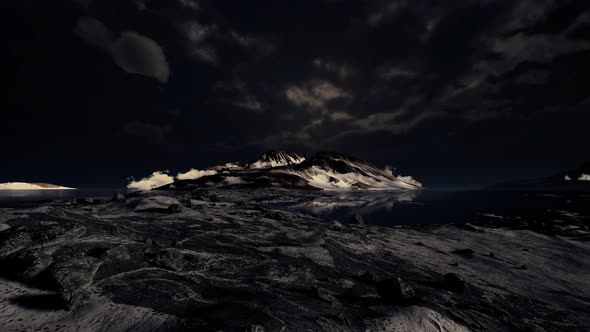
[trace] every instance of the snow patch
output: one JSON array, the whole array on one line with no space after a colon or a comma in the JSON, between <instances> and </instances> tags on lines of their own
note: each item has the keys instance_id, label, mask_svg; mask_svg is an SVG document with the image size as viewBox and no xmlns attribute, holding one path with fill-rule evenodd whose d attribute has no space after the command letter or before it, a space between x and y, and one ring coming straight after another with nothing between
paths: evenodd
<instances>
[{"instance_id":1,"label":"snow patch","mask_svg":"<svg viewBox=\"0 0 590 332\"><path fill-rule=\"evenodd\" d=\"M580 181L590 181L590 175L588 174L581 174L579 178L577 179Z\"/></svg>"},{"instance_id":2,"label":"snow patch","mask_svg":"<svg viewBox=\"0 0 590 332\"><path fill-rule=\"evenodd\" d=\"M238 168L240 167L238 163L236 162L234 163L227 163L224 165L228 168Z\"/></svg>"},{"instance_id":3,"label":"snow patch","mask_svg":"<svg viewBox=\"0 0 590 332\"><path fill-rule=\"evenodd\" d=\"M44 184L40 185L40 184L20 182L9 182L7 183L0 183L0 190L73 190L77 188L75 188L60 186Z\"/></svg>"},{"instance_id":4,"label":"snow patch","mask_svg":"<svg viewBox=\"0 0 590 332\"><path fill-rule=\"evenodd\" d=\"M422 185L422 184L411 176L401 176L403 175L396 176L393 174L393 170L390 166L386 166L384 170L385 173L389 175L394 177L400 181L413 185L421 189Z\"/></svg>"},{"instance_id":5,"label":"snow patch","mask_svg":"<svg viewBox=\"0 0 590 332\"><path fill-rule=\"evenodd\" d=\"M300 164L307 159L303 156L298 154L281 151L273 151L263 154L257 161L250 164L247 168L254 169L269 168L280 167L289 165Z\"/></svg>"},{"instance_id":6,"label":"snow patch","mask_svg":"<svg viewBox=\"0 0 590 332\"><path fill-rule=\"evenodd\" d=\"M571 181L572 180L570 176L566 175L565 174L564 180L567 181Z\"/></svg>"},{"instance_id":7,"label":"snow patch","mask_svg":"<svg viewBox=\"0 0 590 332\"><path fill-rule=\"evenodd\" d=\"M150 190L162 186L169 184L174 182L174 177L170 176L165 170L164 172L156 171L151 174L150 176L137 181L131 181L126 187L130 189L141 190Z\"/></svg>"},{"instance_id":8,"label":"snow patch","mask_svg":"<svg viewBox=\"0 0 590 332\"><path fill-rule=\"evenodd\" d=\"M245 184L248 183L242 179L243 178L232 176L228 176L222 181L228 185L232 185Z\"/></svg>"},{"instance_id":9,"label":"snow patch","mask_svg":"<svg viewBox=\"0 0 590 332\"><path fill-rule=\"evenodd\" d=\"M265 161L267 162L259 161L255 162L249 165L249 169L254 169L269 168L286 166L292 164L298 164L304 161L306 159L304 158L297 158L287 157L290 159L287 161Z\"/></svg>"},{"instance_id":10,"label":"snow patch","mask_svg":"<svg viewBox=\"0 0 590 332\"><path fill-rule=\"evenodd\" d=\"M179 180L192 180L200 178L206 176L216 175L218 171L212 170L201 170L193 169L191 168L190 170L184 173L178 173L176 177Z\"/></svg>"},{"instance_id":11,"label":"snow patch","mask_svg":"<svg viewBox=\"0 0 590 332\"><path fill-rule=\"evenodd\" d=\"M402 175L395 177L400 181L405 182L405 183L413 185L417 187L422 187L422 185L419 181L415 180L412 176L400 176Z\"/></svg>"},{"instance_id":12,"label":"snow patch","mask_svg":"<svg viewBox=\"0 0 590 332\"><path fill-rule=\"evenodd\" d=\"M368 188L374 190L401 189L415 189L417 185L403 181L396 181L383 176L373 175L375 176L366 176L359 173L337 173L331 170L327 170L314 166L308 169L296 172L287 171L287 173L301 176L309 180L309 185L314 187L326 190L335 190L363 188Z\"/></svg>"}]
</instances>

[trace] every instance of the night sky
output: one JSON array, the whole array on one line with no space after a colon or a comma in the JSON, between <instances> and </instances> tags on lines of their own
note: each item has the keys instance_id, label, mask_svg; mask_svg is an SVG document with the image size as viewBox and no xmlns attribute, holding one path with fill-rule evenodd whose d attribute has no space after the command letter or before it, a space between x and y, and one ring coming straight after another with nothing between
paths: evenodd
<instances>
[{"instance_id":1,"label":"night sky","mask_svg":"<svg viewBox=\"0 0 590 332\"><path fill-rule=\"evenodd\" d=\"M95 0L46 1L14 0L0 4L1 71L0 120L0 181L39 181L79 187L123 187L128 176L143 177L156 170L184 171L232 161L250 161L266 150L283 149L306 153L334 151L362 158L381 167L388 164L430 186L480 186L507 179L538 176L573 168L588 160L590 137L590 1L519 1L464 0L460 1L339 1L299 0L295 1Z\"/></svg>"}]
</instances>

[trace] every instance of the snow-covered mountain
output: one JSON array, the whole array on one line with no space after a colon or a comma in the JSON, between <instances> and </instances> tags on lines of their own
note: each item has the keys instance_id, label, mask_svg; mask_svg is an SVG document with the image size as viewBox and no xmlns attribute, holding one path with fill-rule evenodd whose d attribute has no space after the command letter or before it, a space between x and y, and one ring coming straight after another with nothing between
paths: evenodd
<instances>
[{"instance_id":1,"label":"snow-covered mountain","mask_svg":"<svg viewBox=\"0 0 590 332\"><path fill-rule=\"evenodd\" d=\"M263 154L254 162L248 164L248 168L252 169L269 168L285 166L293 165L298 164L306 160L306 156L298 153L290 152L279 150L273 150L275 151L270 151Z\"/></svg>"},{"instance_id":2,"label":"snow-covered mountain","mask_svg":"<svg viewBox=\"0 0 590 332\"><path fill-rule=\"evenodd\" d=\"M318 190L411 190L423 188L421 184L410 176L395 175L390 168L381 169L362 160L337 153L322 152L309 157L302 154L283 151L271 151L263 154L255 161L242 166L233 163L231 167L225 166L217 166L204 170L191 170L185 173L178 174L174 182L161 186L160 189L188 190L202 188L243 188L305 189Z\"/></svg>"},{"instance_id":3,"label":"snow-covered mountain","mask_svg":"<svg viewBox=\"0 0 590 332\"><path fill-rule=\"evenodd\" d=\"M330 153L324 152L317 154L297 165L291 170L285 171L307 180L311 186L323 189L412 189L421 188L421 184L411 177L395 176L390 168L380 169L362 160L336 153Z\"/></svg>"},{"instance_id":4,"label":"snow-covered mountain","mask_svg":"<svg viewBox=\"0 0 590 332\"><path fill-rule=\"evenodd\" d=\"M16 182L9 182L5 183L0 183L0 190L71 190L76 188L66 187L52 184L44 183L38 183Z\"/></svg>"}]
</instances>

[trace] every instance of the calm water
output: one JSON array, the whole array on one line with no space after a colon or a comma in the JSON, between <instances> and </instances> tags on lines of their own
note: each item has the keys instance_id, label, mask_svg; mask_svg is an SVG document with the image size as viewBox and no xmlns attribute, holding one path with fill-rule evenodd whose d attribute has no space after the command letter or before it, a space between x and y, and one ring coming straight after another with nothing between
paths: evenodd
<instances>
[{"instance_id":1,"label":"calm water","mask_svg":"<svg viewBox=\"0 0 590 332\"><path fill-rule=\"evenodd\" d=\"M364 218L366 223L386 226L441 223L460 223L477 221L483 218L510 217L522 217L527 218L560 215L572 215L590 219L590 194L568 193L541 194L535 193L433 190L404 192L371 191L343 192L322 192L318 194L303 194L293 193L293 199L286 202L276 203L272 201L262 202L271 207L312 214L326 220L348 220L353 213L358 213ZM80 189L78 190L36 190L0 191L0 207L29 207L52 200L62 200L76 198L86 198L111 197L118 192L126 193L126 189Z\"/></svg>"},{"instance_id":2,"label":"calm water","mask_svg":"<svg viewBox=\"0 0 590 332\"><path fill-rule=\"evenodd\" d=\"M521 217L525 218L550 217L557 215L578 215L581 219L590 217L590 194L569 193L549 194L510 192L465 191L423 190L412 192L401 193L391 192L359 192L326 194L313 199L281 205L285 209L313 214L328 220L348 220L352 214L359 213L364 219L366 223L387 226L419 224L475 222L482 219L504 217Z\"/></svg>"}]
</instances>

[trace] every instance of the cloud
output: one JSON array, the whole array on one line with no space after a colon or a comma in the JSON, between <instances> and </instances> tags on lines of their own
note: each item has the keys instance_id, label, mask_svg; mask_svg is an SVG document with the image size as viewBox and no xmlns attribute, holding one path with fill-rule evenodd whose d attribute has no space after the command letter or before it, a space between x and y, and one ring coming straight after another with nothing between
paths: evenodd
<instances>
[{"instance_id":1,"label":"cloud","mask_svg":"<svg viewBox=\"0 0 590 332\"><path fill-rule=\"evenodd\" d=\"M189 52L191 56L192 56L198 60L205 62L208 62L212 64L218 64L219 62L219 58L214 48L210 46L202 46L198 47L195 47Z\"/></svg>"},{"instance_id":2,"label":"cloud","mask_svg":"<svg viewBox=\"0 0 590 332\"><path fill-rule=\"evenodd\" d=\"M199 10L200 6L198 2L194 0L177 0L179 4L186 8L194 10Z\"/></svg>"},{"instance_id":3,"label":"cloud","mask_svg":"<svg viewBox=\"0 0 590 332\"><path fill-rule=\"evenodd\" d=\"M201 170L193 169L191 168L190 170L184 173L178 173L176 177L179 180L192 180L200 178L206 176L214 175L218 172L214 170Z\"/></svg>"},{"instance_id":4,"label":"cloud","mask_svg":"<svg viewBox=\"0 0 590 332\"><path fill-rule=\"evenodd\" d=\"M343 90L326 81L313 81L304 87L290 86L284 92L288 100L298 106L308 106L314 108L323 108L326 103L332 100L340 98L346 98L350 97L350 94Z\"/></svg>"},{"instance_id":5,"label":"cloud","mask_svg":"<svg viewBox=\"0 0 590 332\"><path fill-rule=\"evenodd\" d=\"M239 108L257 112L261 112L264 111L264 104L258 99L256 95L252 94L246 83L237 77L234 77L232 82L220 82L216 84L214 88L223 95L219 100L224 103L230 104Z\"/></svg>"},{"instance_id":6,"label":"cloud","mask_svg":"<svg viewBox=\"0 0 590 332\"><path fill-rule=\"evenodd\" d=\"M347 120L352 119L352 116L349 114L345 112L335 112L330 114L330 118L335 121L343 120Z\"/></svg>"},{"instance_id":7,"label":"cloud","mask_svg":"<svg viewBox=\"0 0 590 332\"><path fill-rule=\"evenodd\" d=\"M531 60L534 61L550 61L556 56L561 54L568 53L584 49L590 49L590 43L581 41L574 41L568 40L560 36L546 35L528 35L523 33L519 33L515 35L507 38L500 38L496 39L493 45L493 50L510 58L513 58L519 61Z\"/></svg>"},{"instance_id":8,"label":"cloud","mask_svg":"<svg viewBox=\"0 0 590 332\"><path fill-rule=\"evenodd\" d=\"M388 5L383 8L381 8L377 11L373 12L367 19L367 23L371 26L376 26L380 24L386 17L395 15L397 13L404 7L407 6L407 1L401 0L396 0L394 1L390 1Z\"/></svg>"},{"instance_id":9,"label":"cloud","mask_svg":"<svg viewBox=\"0 0 590 332\"><path fill-rule=\"evenodd\" d=\"M128 31L122 32L116 39L113 34L103 23L96 19L88 17L83 17L78 19L74 32L81 38L90 44L101 49L110 55L115 63L126 72L154 78L163 83L168 81L170 74L170 69L164 53L161 47L153 40L134 31Z\"/></svg>"},{"instance_id":10,"label":"cloud","mask_svg":"<svg viewBox=\"0 0 590 332\"><path fill-rule=\"evenodd\" d=\"M174 182L174 178L165 172L156 171L152 173L149 177L144 178L138 181L131 181L126 187L130 189L141 190L150 190L162 186L169 184Z\"/></svg>"},{"instance_id":11,"label":"cloud","mask_svg":"<svg viewBox=\"0 0 590 332\"><path fill-rule=\"evenodd\" d=\"M414 71L408 70L398 66L382 66L377 69L378 76L384 80L391 80L395 78L413 78L418 74Z\"/></svg>"},{"instance_id":12,"label":"cloud","mask_svg":"<svg viewBox=\"0 0 590 332\"><path fill-rule=\"evenodd\" d=\"M323 70L334 73L338 75L340 79L344 80L348 78L352 75L353 71L351 68L345 65L339 64L318 58L312 62L314 66Z\"/></svg>"},{"instance_id":13,"label":"cloud","mask_svg":"<svg viewBox=\"0 0 590 332\"><path fill-rule=\"evenodd\" d=\"M105 50L107 50L110 48L113 38L113 34L103 23L96 19L89 17L81 17L77 22L74 32L80 37L90 44Z\"/></svg>"},{"instance_id":14,"label":"cloud","mask_svg":"<svg viewBox=\"0 0 590 332\"><path fill-rule=\"evenodd\" d=\"M235 106L253 111L262 111L263 107L260 101L253 95L247 94L242 97L244 98L233 103Z\"/></svg>"},{"instance_id":15,"label":"cloud","mask_svg":"<svg viewBox=\"0 0 590 332\"><path fill-rule=\"evenodd\" d=\"M159 45L154 41L133 31L122 32L120 37L111 45L111 55L116 63L127 72L155 78L161 82L166 83L170 75L170 70L163 51Z\"/></svg>"},{"instance_id":16,"label":"cloud","mask_svg":"<svg viewBox=\"0 0 590 332\"><path fill-rule=\"evenodd\" d=\"M187 40L193 43L199 43L205 40L209 35L211 31L210 28L203 25L195 20L187 20L180 24L180 28L184 34Z\"/></svg>"}]
</instances>

